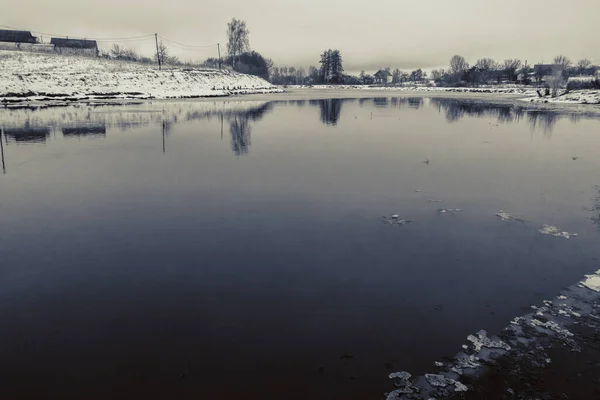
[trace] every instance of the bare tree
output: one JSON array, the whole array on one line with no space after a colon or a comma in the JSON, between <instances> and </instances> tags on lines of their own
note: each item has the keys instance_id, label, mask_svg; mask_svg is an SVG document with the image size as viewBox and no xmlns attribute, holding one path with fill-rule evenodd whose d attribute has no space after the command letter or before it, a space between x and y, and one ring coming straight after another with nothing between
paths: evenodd
<instances>
[{"instance_id":1,"label":"bare tree","mask_svg":"<svg viewBox=\"0 0 600 400\"><path fill-rule=\"evenodd\" d=\"M551 96L553 97L557 97L559 89L563 88L565 84L565 79L561 73L557 72L552 75L546 79L546 82L551 90Z\"/></svg>"},{"instance_id":2,"label":"bare tree","mask_svg":"<svg viewBox=\"0 0 600 400\"><path fill-rule=\"evenodd\" d=\"M554 63L560 65L565 69L567 69L571 64L571 62L569 58L563 55L559 55L554 58Z\"/></svg>"},{"instance_id":3,"label":"bare tree","mask_svg":"<svg viewBox=\"0 0 600 400\"><path fill-rule=\"evenodd\" d=\"M169 58L168 51L168 50L165 44L161 41L158 45L157 53L156 53L155 57L160 65L164 65L168 59Z\"/></svg>"},{"instance_id":4,"label":"bare tree","mask_svg":"<svg viewBox=\"0 0 600 400\"><path fill-rule=\"evenodd\" d=\"M394 70L392 73L392 82L393 84L397 84L400 83L401 75L402 73L403 72L398 69L394 69Z\"/></svg>"},{"instance_id":5,"label":"bare tree","mask_svg":"<svg viewBox=\"0 0 600 400\"><path fill-rule=\"evenodd\" d=\"M589 70L592 65L591 61L589 59L585 58L580 60L579 60L576 65L577 71L578 73L583 75L584 74Z\"/></svg>"},{"instance_id":6,"label":"bare tree","mask_svg":"<svg viewBox=\"0 0 600 400\"><path fill-rule=\"evenodd\" d=\"M228 54L232 59L232 67L235 68L236 58L240 56L244 52L249 50L249 31L244 21L233 18L227 25L227 33L228 41L227 46Z\"/></svg>"},{"instance_id":7,"label":"bare tree","mask_svg":"<svg viewBox=\"0 0 600 400\"><path fill-rule=\"evenodd\" d=\"M465 71L470 67L465 59L465 58L459 55L455 55L451 58L450 63L450 69L451 73L455 74L464 72Z\"/></svg>"},{"instance_id":8,"label":"bare tree","mask_svg":"<svg viewBox=\"0 0 600 400\"><path fill-rule=\"evenodd\" d=\"M517 72L521 66L521 61L517 59L506 59L503 63L504 71L508 79L512 81L516 81L517 79Z\"/></svg>"},{"instance_id":9,"label":"bare tree","mask_svg":"<svg viewBox=\"0 0 600 400\"><path fill-rule=\"evenodd\" d=\"M119 58L123 55L123 49L119 45L115 43L110 50L110 53L113 57L118 59Z\"/></svg>"}]
</instances>

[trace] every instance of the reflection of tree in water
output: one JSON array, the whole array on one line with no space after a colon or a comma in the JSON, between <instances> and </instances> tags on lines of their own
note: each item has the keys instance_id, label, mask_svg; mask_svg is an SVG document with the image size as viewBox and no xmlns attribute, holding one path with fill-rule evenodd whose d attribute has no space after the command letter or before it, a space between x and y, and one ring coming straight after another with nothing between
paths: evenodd
<instances>
[{"instance_id":1,"label":"reflection of tree in water","mask_svg":"<svg viewBox=\"0 0 600 400\"><path fill-rule=\"evenodd\" d=\"M411 108L419 109L420 108L423 106L423 98L419 97L409 97L408 99L407 97L408 106Z\"/></svg>"},{"instance_id":2,"label":"reflection of tree in water","mask_svg":"<svg viewBox=\"0 0 600 400\"><path fill-rule=\"evenodd\" d=\"M553 129L556 123L560 117L557 113L540 110L532 110L527 113L527 118L532 132L537 129L541 130L546 138L551 138Z\"/></svg>"},{"instance_id":3,"label":"reflection of tree in water","mask_svg":"<svg viewBox=\"0 0 600 400\"><path fill-rule=\"evenodd\" d=\"M273 103L266 103L260 107L248 110L233 113L229 115L231 142L231 147L233 152L237 156L248 154L251 143L251 130L250 121L257 121L263 118L273 107Z\"/></svg>"},{"instance_id":4,"label":"reflection of tree in water","mask_svg":"<svg viewBox=\"0 0 600 400\"><path fill-rule=\"evenodd\" d=\"M526 115L532 132L537 129L541 130L545 137L550 137L555 124L562 115L554 111L544 110L526 110L522 107L508 104L492 104L469 100L455 100L432 98L431 102L440 112L444 111L448 122L454 122L466 116L475 117L488 117L495 118L498 123L510 123L520 121L524 115ZM569 116L573 122L577 121L578 117L571 114Z\"/></svg>"},{"instance_id":5,"label":"reflection of tree in water","mask_svg":"<svg viewBox=\"0 0 600 400\"><path fill-rule=\"evenodd\" d=\"M380 97L376 98L373 98L373 105L376 107L388 107L389 105L389 99L384 97Z\"/></svg>"},{"instance_id":6,"label":"reflection of tree in water","mask_svg":"<svg viewBox=\"0 0 600 400\"><path fill-rule=\"evenodd\" d=\"M317 100L318 104L320 108L320 114L322 123L326 125L336 125L340 118L341 111L343 99L324 99L322 100Z\"/></svg>"},{"instance_id":7,"label":"reflection of tree in water","mask_svg":"<svg viewBox=\"0 0 600 400\"><path fill-rule=\"evenodd\" d=\"M251 130L248 119L241 116L236 115L231 118L230 123L231 145L232 150L236 156L248 154L250 143L251 145L250 138Z\"/></svg>"},{"instance_id":8,"label":"reflection of tree in water","mask_svg":"<svg viewBox=\"0 0 600 400\"><path fill-rule=\"evenodd\" d=\"M596 225L598 231L600 231L600 186L596 186L595 189L595 193L593 199L594 203L592 207L587 210L593 212L593 214L590 218L590 219L594 225Z\"/></svg>"}]
</instances>

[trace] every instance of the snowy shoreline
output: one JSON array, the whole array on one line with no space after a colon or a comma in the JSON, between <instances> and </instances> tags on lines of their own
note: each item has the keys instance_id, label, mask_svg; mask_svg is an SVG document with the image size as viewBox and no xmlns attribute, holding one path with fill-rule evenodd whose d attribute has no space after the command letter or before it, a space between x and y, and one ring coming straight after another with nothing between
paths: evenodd
<instances>
[{"instance_id":1,"label":"snowy shoreline","mask_svg":"<svg viewBox=\"0 0 600 400\"><path fill-rule=\"evenodd\" d=\"M547 97L539 97L537 93L538 88L527 86L510 85L504 86L474 87L446 87L424 86L373 86L351 85L316 85L312 86L296 85L291 85L284 88L295 89L303 89L319 91L324 90L353 90L369 92L405 92L439 94L449 93L472 94L509 95L514 96L520 101L536 103L581 104L600 105L600 90L575 90L568 93L563 93L555 98Z\"/></svg>"},{"instance_id":2,"label":"snowy shoreline","mask_svg":"<svg viewBox=\"0 0 600 400\"><path fill-rule=\"evenodd\" d=\"M0 104L5 105L29 103L66 103L82 101L120 100L129 99L176 99L214 97L249 94L281 93L282 89L259 77L224 70L175 68L158 71L155 66L97 58L9 51L0 51Z\"/></svg>"}]
</instances>

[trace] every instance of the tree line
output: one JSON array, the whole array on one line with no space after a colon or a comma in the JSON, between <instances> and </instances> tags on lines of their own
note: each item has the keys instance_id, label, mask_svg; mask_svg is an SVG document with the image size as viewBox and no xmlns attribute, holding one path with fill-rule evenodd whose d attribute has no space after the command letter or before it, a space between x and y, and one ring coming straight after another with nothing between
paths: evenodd
<instances>
[{"instance_id":1,"label":"tree line","mask_svg":"<svg viewBox=\"0 0 600 400\"><path fill-rule=\"evenodd\" d=\"M363 71L357 76L348 75L344 71L341 52L336 49L329 49L322 52L317 65L306 68L291 66L276 66L272 60L250 49L249 30L245 21L234 18L227 25L226 31L227 39L226 53L224 58L211 57L201 62L194 62L190 60L181 61L178 57L171 55L168 48L163 42L158 42L155 58L143 57L133 50L122 47L116 44L103 56L121 60L134 61L149 64L157 62L163 65L220 68L226 68L235 71L259 76L275 84L286 85L340 84L365 85L377 83L375 77ZM382 68L391 75L391 85L414 84L434 84L438 86L471 86L510 83L532 84L561 87L565 85L569 77L581 75L593 75L597 68L589 60L584 58L573 64L569 58L563 55L555 57L552 65L537 64L533 66L518 59L506 59L500 62L488 57L480 58L472 66L461 55L455 55L450 60L448 69L433 69L429 75L421 69L405 72L398 69ZM590 84L583 84L600 89L600 83L597 79Z\"/></svg>"}]
</instances>

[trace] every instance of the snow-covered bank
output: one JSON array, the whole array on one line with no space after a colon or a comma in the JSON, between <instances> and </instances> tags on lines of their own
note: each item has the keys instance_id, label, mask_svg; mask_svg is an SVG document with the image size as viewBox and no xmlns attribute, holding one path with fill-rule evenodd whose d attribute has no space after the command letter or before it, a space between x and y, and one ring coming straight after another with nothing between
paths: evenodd
<instances>
[{"instance_id":1,"label":"snow-covered bank","mask_svg":"<svg viewBox=\"0 0 600 400\"><path fill-rule=\"evenodd\" d=\"M552 103L575 104L593 104L600 105L600 90L575 90L567 93L563 93L558 96L553 98L548 96L546 97L540 97L526 98L522 100L532 102L539 103Z\"/></svg>"},{"instance_id":2,"label":"snow-covered bank","mask_svg":"<svg viewBox=\"0 0 600 400\"><path fill-rule=\"evenodd\" d=\"M0 51L0 102L4 104L27 101L61 101L135 98L139 99L158 98L185 98L223 96L239 94L268 93L283 92L280 88L258 77L223 70L205 69L187 69L181 68L158 71L156 66L97 58L30 53L26 52Z\"/></svg>"},{"instance_id":3,"label":"snow-covered bank","mask_svg":"<svg viewBox=\"0 0 600 400\"><path fill-rule=\"evenodd\" d=\"M424 86L375 86L353 85L325 85L303 86L287 86L291 89L307 89L322 90L326 89L349 90L395 92L444 93L461 93L515 95L523 96L520 100L537 103L587 104L600 104L600 90L577 90L562 94L556 98L546 97L539 97L537 93L538 88L527 86L510 85L502 86L476 87L446 87Z\"/></svg>"}]
</instances>

